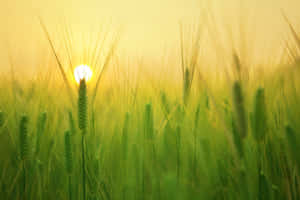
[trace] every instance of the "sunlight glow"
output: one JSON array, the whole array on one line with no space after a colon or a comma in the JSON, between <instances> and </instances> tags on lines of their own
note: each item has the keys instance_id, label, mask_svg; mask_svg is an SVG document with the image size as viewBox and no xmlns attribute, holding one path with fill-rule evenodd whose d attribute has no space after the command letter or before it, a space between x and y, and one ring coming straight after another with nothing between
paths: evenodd
<instances>
[{"instance_id":1,"label":"sunlight glow","mask_svg":"<svg viewBox=\"0 0 300 200\"><path fill-rule=\"evenodd\" d=\"M91 68L87 65L80 65L76 67L74 71L74 77L77 83L80 83L80 80L84 79L88 82L92 77L93 72L92 72Z\"/></svg>"}]
</instances>

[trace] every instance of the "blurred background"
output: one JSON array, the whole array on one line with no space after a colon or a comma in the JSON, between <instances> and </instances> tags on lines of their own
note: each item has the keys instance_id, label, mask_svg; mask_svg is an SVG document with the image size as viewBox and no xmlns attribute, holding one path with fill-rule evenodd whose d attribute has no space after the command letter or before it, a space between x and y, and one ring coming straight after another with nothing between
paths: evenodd
<instances>
[{"instance_id":1,"label":"blurred background","mask_svg":"<svg viewBox=\"0 0 300 200\"><path fill-rule=\"evenodd\" d=\"M283 17L283 12L296 27L300 24L299 0L294 0L159 0L83 0L1 0L0 13L0 55L1 63L0 68L3 73L10 70L10 57L16 65L17 71L21 73L34 71L41 59L47 60L51 54L48 44L39 22L39 18L43 21L58 52L65 41L66 31L72 33L72 49L79 54L85 51L92 52L91 45L96 43L98 39L105 35L116 34L120 37L118 44L118 51L120 56L125 58L142 58L146 60L160 60L165 55L172 55L174 61L179 60L178 53L180 49L180 23L188 38L200 29L203 35L201 43L207 58L215 59L217 55L213 55L216 50L225 49L232 51L244 41L243 47L248 50L255 46L255 54L262 58L267 54L273 57L281 53L286 39L290 33L286 22ZM111 45L108 41L107 46Z\"/></svg>"}]
</instances>

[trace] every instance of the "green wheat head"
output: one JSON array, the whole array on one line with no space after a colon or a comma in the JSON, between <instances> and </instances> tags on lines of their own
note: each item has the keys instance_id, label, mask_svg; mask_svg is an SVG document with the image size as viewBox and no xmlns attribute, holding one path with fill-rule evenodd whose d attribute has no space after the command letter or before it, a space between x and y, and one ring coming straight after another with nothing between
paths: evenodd
<instances>
[{"instance_id":1,"label":"green wheat head","mask_svg":"<svg viewBox=\"0 0 300 200\"><path fill-rule=\"evenodd\" d=\"M248 126L247 120L243 94L241 84L239 81L236 81L233 86L233 104L235 117L236 123L236 127L239 134L242 139L246 137L247 136Z\"/></svg>"},{"instance_id":2,"label":"green wheat head","mask_svg":"<svg viewBox=\"0 0 300 200\"><path fill-rule=\"evenodd\" d=\"M87 132L87 108L88 104L87 99L87 88L85 79L81 79L80 82L78 93L78 124L79 128L82 132L81 148L82 158L82 181L83 199L85 200L86 198L86 174L85 147L85 135Z\"/></svg>"},{"instance_id":3,"label":"green wheat head","mask_svg":"<svg viewBox=\"0 0 300 200\"><path fill-rule=\"evenodd\" d=\"M41 135L44 133L46 125L47 118L47 114L46 112L42 112L39 116L38 118L37 127L37 133L35 151L36 155L39 152L40 148L40 143Z\"/></svg>"},{"instance_id":4,"label":"green wheat head","mask_svg":"<svg viewBox=\"0 0 300 200\"><path fill-rule=\"evenodd\" d=\"M252 122L253 120L253 134L254 138L258 141L262 141L265 138L267 130L267 118L266 107L264 90L263 88L259 88L256 93L255 100L254 110L253 115Z\"/></svg>"},{"instance_id":5,"label":"green wheat head","mask_svg":"<svg viewBox=\"0 0 300 200\"><path fill-rule=\"evenodd\" d=\"M78 106L78 124L80 129L83 133L84 134L86 133L87 125L87 90L85 78L80 81L79 89Z\"/></svg>"},{"instance_id":6,"label":"green wheat head","mask_svg":"<svg viewBox=\"0 0 300 200\"><path fill-rule=\"evenodd\" d=\"M24 114L21 118L19 126L19 136L20 152L21 160L27 160L29 157L29 151L28 134L28 117L25 115Z\"/></svg>"}]
</instances>

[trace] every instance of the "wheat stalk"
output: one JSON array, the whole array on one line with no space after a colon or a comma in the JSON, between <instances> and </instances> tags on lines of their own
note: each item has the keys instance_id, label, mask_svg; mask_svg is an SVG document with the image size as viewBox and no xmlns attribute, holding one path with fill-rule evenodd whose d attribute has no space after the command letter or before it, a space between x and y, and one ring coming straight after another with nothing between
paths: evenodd
<instances>
[{"instance_id":1,"label":"wheat stalk","mask_svg":"<svg viewBox=\"0 0 300 200\"><path fill-rule=\"evenodd\" d=\"M71 136L70 131L66 131L65 134L65 160L66 170L68 174L68 178L69 196L69 200L73 199L72 198L72 182L71 178L72 178L73 164L72 146Z\"/></svg>"},{"instance_id":2,"label":"wheat stalk","mask_svg":"<svg viewBox=\"0 0 300 200\"><path fill-rule=\"evenodd\" d=\"M83 199L85 200L86 198L86 173L85 154L85 136L87 132L87 88L85 79L81 79L80 82L78 93L78 124L80 131L81 129L82 137L81 143L82 159L82 181Z\"/></svg>"},{"instance_id":3,"label":"wheat stalk","mask_svg":"<svg viewBox=\"0 0 300 200\"><path fill-rule=\"evenodd\" d=\"M23 171L22 170L23 175L22 188L22 193L23 199L26 199L26 161L29 157L29 152L28 133L28 117L25 115L24 114L21 118L19 125L19 136L20 152L20 156L22 164L22 167Z\"/></svg>"}]
</instances>

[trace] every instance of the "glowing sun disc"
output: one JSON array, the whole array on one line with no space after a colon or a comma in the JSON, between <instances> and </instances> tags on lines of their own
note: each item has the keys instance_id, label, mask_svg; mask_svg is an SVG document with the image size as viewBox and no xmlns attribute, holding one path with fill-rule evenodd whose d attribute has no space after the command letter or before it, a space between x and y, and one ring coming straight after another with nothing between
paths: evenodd
<instances>
[{"instance_id":1,"label":"glowing sun disc","mask_svg":"<svg viewBox=\"0 0 300 200\"><path fill-rule=\"evenodd\" d=\"M85 81L89 81L92 77L92 73L93 75L91 68L87 65L80 65L76 67L74 71L74 76L77 83L80 83L80 80L85 79Z\"/></svg>"}]
</instances>

